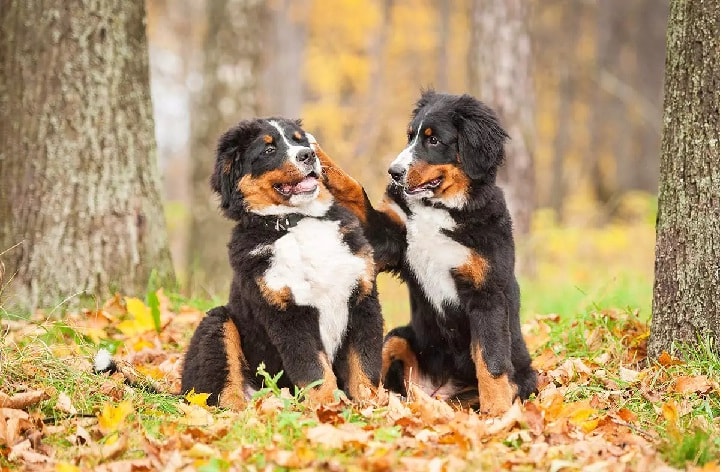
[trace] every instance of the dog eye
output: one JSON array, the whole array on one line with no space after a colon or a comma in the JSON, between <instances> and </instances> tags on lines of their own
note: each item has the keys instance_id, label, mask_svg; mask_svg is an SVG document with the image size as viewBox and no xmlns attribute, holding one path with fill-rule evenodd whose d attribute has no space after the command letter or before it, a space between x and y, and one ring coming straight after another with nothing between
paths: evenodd
<instances>
[{"instance_id":1,"label":"dog eye","mask_svg":"<svg viewBox=\"0 0 722 472\"><path fill-rule=\"evenodd\" d=\"M277 149L273 146L269 146L265 148L264 153L265 154L269 155L274 153L276 150Z\"/></svg>"},{"instance_id":2,"label":"dog eye","mask_svg":"<svg viewBox=\"0 0 722 472\"><path fill-rule=\"evenodd\" d=\"M432 135L433 136L429 136L428 141L429 144L431 145L435 145L439 143L439 141L436 137Z\"/></svg>"}]
</instances>

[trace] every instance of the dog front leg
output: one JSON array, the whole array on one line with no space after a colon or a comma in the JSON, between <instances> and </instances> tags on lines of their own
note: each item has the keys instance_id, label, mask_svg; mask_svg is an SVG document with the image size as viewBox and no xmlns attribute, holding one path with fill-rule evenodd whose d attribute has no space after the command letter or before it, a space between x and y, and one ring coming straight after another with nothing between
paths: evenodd
<instances>
[{"instance_id":1,"label":"dog front leg","mask_svg":"<svg viewBox=\"0 0 722 472\"><path fill-rule=\"evenodd\" d=\"M478 296L474 303L470 304L469 312L471 332L471 355L475 368L479 392L480 412L495 416L500 416L509 410L516 395L516 387L511 380L513 369L511 358L511 336L506 305L506 299L501 291L491 290L483 290Z\"/></svg>"},{"instance_id":2,"label":"dog front leg","mask_svg":"<svg viewBox=\"0 0 722 472\"><path fill-rule=\"evenodd\" d=\"M314 403L334 403L334 392L338 389L337 380L318 333L317 323L313 315L306 308L298 312L290 311L275 313L272 319L267 319L265 325L270 338L280 354L284 371L288 376L292 383L300 387L305 387L318 380L322 380L322 384L313 388L308 392L308 398Z\"/></svg>"}]
</instances>

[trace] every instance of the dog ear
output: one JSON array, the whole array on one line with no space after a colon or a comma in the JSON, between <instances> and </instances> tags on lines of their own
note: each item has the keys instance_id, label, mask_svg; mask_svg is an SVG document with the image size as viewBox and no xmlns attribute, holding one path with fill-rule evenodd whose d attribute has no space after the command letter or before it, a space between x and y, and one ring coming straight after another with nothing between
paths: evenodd
<instances>
[{"instance_id":1,"label":"dog ear","mask_svg":"<svg viewBox=\"0 0 722 472\"><path fill-rule=\"evenodd\" d=\"M497 169L504 159L504 144L508 136L500 124L494 111L483 103L468 95L463 95L457 100L453 119L458 132L458 140L459 156L463 169L472 180L488 178L495 179Z\"/></svg>"},{"instance_id":2,"label":"dog ear","mask_svg":"<svg viewBox=\"0 0 722 472\"><path fill-rule=\"evenodd\" d=\"M219 139L216 152L216 160L213 174L210 179L210 185L213 191L220 196L220 207L229 217L232 212L231 205L234 199L234 191L237 180L243 173L242 155L251 140L256 128L251 121L242 121L224 133Z\"/></svg>"}]
</instances>

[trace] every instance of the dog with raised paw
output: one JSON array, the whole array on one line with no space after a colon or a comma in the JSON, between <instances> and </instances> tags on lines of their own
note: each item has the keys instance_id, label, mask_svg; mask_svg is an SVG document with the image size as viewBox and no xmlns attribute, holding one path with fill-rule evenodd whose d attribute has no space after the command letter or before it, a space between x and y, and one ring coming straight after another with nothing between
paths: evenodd
<instances>
[{"instance_id":1,"label":"dog with raised paw","mask_svg":"<svg viewBox=\"0 0 722 472\"><path fill-rule=\"evenodd\" d=\"M310 400L321 403L334 402L334 390L340 389L353 399L362 398L379 385L383 334L383 323L377 292L373 251L355 215L336 201L323 182L321 165L299 121L273 118L241 121L220 138L211 186L220 197L220 207L225 216L236 222L229 245L229 259L234 272L228 305L210 310L195 331L185 358L182 376L182 393L190 391L210 393L209 403L237 409L244 407L251 395L262 386L256 369L262 362L270 375L283 371L278 387L305 387L319 379L323 383L309 390Z\"/></svg>"},{"instance_id":2,"label":"dog with raised paw","mask_svg":"<svg viewBox=\"0 0 722 472\"><path fill-rule=\"evenodd\" d=\"M407 130L407 146L389 166L391 181L379 209L374 209L360 184L338 167L316 143L312 143L327 170L327 186L340 202L353 211L364 225L366 236L373 246L378 270L396 273L408 286L411 303L411 324L391 330L385 337L382 358L382 380L387 388L405 394L408 382L414 382L431 395L494 415L501 415L510 408L515 398L525 399L536 390L537 378L520 327L520 290L514 273L515 253L511 219L502 191L496 184L497 171L504 158L504 143L508 136L491 109L470 95L450 95L427 91L418 100Z\"/></svg>"}]
</instances>

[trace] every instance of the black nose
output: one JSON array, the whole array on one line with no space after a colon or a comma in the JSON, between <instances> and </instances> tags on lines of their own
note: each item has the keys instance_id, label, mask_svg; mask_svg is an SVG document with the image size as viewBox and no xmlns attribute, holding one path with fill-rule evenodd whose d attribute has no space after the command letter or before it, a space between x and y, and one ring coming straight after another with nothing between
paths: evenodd
<instances>
[{"instance_id":1,"label":"black nose","mask_svg":"<svg viewBox=\"0 0 722 472\"><path fill-rule=\"evenodd\" d=\"M399 182L402 180L405 173L405 169L401 166L399 165L392 165L388 170L388 172L393 180L397 182Z\"/></svg>"},{"instance_id":2,"label":"black nose","mask_svg":"<svg viewBox=\"0 0 722 472\"><path fill-rule=\"evenodd\" d=\"M301 150L297 153L296 158L299 163L310 163L315 158L315 154L313 150L309 148L304 148L306 149Z\"/></svg>"}]
</instances>

